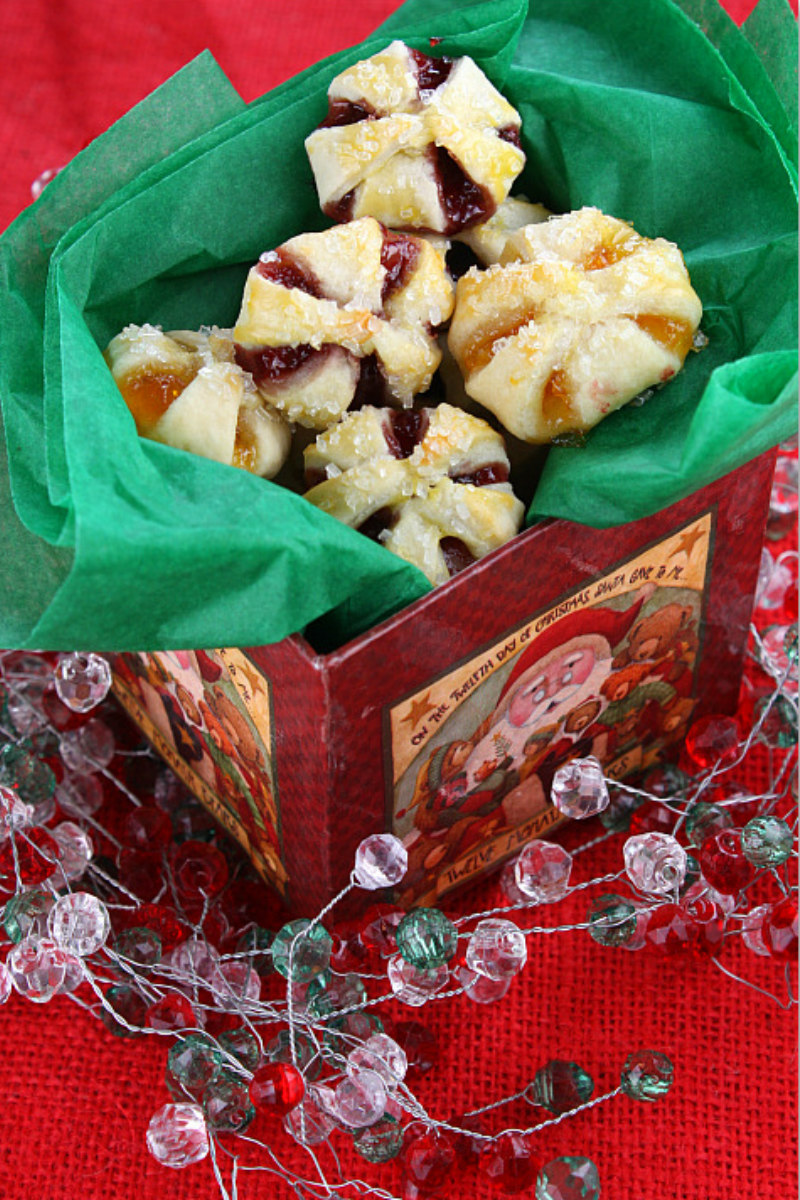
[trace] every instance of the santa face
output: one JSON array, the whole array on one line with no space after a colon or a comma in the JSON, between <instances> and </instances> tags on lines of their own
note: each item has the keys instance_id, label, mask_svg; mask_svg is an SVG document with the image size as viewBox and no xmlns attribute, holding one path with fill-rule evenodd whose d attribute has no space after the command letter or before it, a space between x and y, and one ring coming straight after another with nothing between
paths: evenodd
<instances>
[{"instance_id":1,"label":"santa face","mask_svg":"<svg viewBox=\"0 0 800 1200\"><path fill-rule=\"evenodd\" d=\"M510 723L517 727L545 724L553 717L556 709L561 715L567 702L573 700L593 671L596 661L594 650L589 647L577 647L557 657L541 670L534 666L531 671L523 674L513 691L509 702L507 716Z\"/></svg>"}]
</instances>

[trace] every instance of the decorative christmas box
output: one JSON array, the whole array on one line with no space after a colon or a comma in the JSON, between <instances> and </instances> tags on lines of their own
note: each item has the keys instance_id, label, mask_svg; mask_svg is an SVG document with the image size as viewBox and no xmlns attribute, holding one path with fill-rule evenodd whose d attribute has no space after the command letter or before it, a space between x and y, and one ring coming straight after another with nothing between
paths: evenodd
<instances>
[{"instance_id":1,"label":"decorative christmas box","mask_svg":"<svg viewBox=\"0 0 800 1200\"><path fill-rule=\"evenodd\" d=\"M247 850L262 876L298 911L313 914L347 883L356 847L368 834L389 829L405 841L410 867L397 900L428 904L503 862L526 842L553 829L563 818L548 800L553 773L569 758L595 755L611 778L629 777L675 755L692 719L735 709L775 459L770 452L652 517L603 532L562 520L544 521L377 627L329 654L321 654L300 634L256 648L123 654L114 659L117 697L192 790Z\"/></svg>"}]
</instances>

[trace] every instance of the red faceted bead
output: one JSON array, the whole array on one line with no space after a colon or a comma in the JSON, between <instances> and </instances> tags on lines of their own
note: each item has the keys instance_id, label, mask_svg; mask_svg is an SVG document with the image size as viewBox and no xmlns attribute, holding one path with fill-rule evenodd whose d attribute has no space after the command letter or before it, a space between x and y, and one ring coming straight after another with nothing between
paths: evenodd
<instances>
[{"instance_id":1,"label":"red faceted bead","mask_svg":"<svg viewBox=\"0 0 800 1200\"><path fill-rule=\"evenodd\" d=\"M402 1151L402 1164L407 1177L423 1192L435 1190L449 1181L456 1161L455 1140L449 1133L435 1129L430 1129L409 1138Z\"/></svg>"},{"instance_id":2,"label":"red faceted bead","mask_svg":"<svg viewBox=\"0 0 800 1200\"><path fill-rule=\"evenodd\" d=\"M187 938L187 930L180 921L173 909L161 904L144 904L133 910L119 910L114 917L115 930L120 933L129 928L141 927L150 929L158 935L161 941L163 953L168 953Z\"/></svg>"},{"instance_id":3,"label":"red faceted bead","mask_svg":"<svg viewBox=\"0 0 800 1200\"><path fill-rule=\"evenodd\" d=\"M774 905L765 916L762 928L762 936L773 957L782 961L788 960L797 956L798 948L798 909L796 897L791 896Z\"/></svg>"},{"instance_id":4,"label":"red faceted bead","mask_svg":"<svg viewBox=\"0 0 800 1200\"><path fill-rule=\"evenodd\" d=\"M726 764L732 762L736 756L740 742L740 732L738 723L734 717L711 715L692 723L687 734L684 749L685 756L690 770L705 771L718 764Z\"/></svg>"},{"instance_id":5,"label":"red faceted bead","mask_svg":"<svg viewBox=\"0 0 800 1200\"><path fill-rule=\"evenodd\" d=\"M121 830L121 839L125 845L145 856L159 856L172 840L172 827L168 816L161 809L154 807L141 807L130 812L126 817Z\"/></svg>"},{"instance_id":6,"label":"red faceted bead","mask_svg":"<svg viewBox=\"0 0 800 1200\"><path fill-rule=\"evenodd\" d=\"M50 877L56 870L60 854L59 847L53 838L45 829L38 827L19 832L14 838L9 837L0 847L0 888L5 891L16 891L17 872L22 885L26 887L36 886Z\"/></svg>"},{"instance_id":7,"label":"red faceted bead","mask_svg":"<svg viewBox=\"0 0 800 1200\"><path fill-rule=\"evenodd\" d=\"M175 849L172 860L173 875L176 887L182 899L212 898L221 892L228 878L228 864L223 854L215 847L202 841L190 840L184 842Z\"/></svg>"},{"instance_id":8,"label":"red faceted bead","mask_svg":"<svg viewBox=\"0 0 800 1200\"><path fill-rule=\"evenodd\" d=\"M532 1144L529 1137L520 1133L507 1132L488 1144L481 1154L478 1168L501 1191L507 1194L513 1194L523 1191L531 1186L538 1173L539 1164L534 1158Z\"/></svg>"},{"instance_id":9,"label":"red faceted bead","mask_svg":"<svg viewBox=\"0 0 800 1200\"><path fill-rule=\"evenodd\" d=\"M365 922L359 936L362 943L368 951L382 958L388 958L397 953L396 930L406 913L388 904L378 904L370 907L365 914Z\"/></svg>"},{"instance_id":10,"label":"red faceted bead","mask_svg":"<svg viewBox=\"0 0 800 1200\"><path fill-rule=\"evenodd\" d=\"M271 1062L263 1065L255 1072L250 1083L249 1092L251 1101L258 1111L278 1117L282 1117L300 1104L305 1094L305 1083L302 1075L291 1063Z\"/></svg>"},{"instance_id":11,"label":"red faceted bead","mask_svg":"<svg viewBox=\"0 0 800 1200\"><path fill-rule=\"evenodd\" d=\"M631 817L629 832L631 836L652 832L667 833L671 834L677 819L676 814L660 803L647 802L634 811Z\"/></svg>"},{"instance_id":12,"label":"red faceted bead","mask_svg":"<svg viewBox=\"0 0 800 1200\"><path fill-rule=\"evenodd\" d=\"M695 955L714 954L722 947L722 923L718 920L702 922L692 918L681 906L670 904L660 906L649 913L645 935L648 943L671 955L688 952Z\"/></svg>"},{"instance_id":13,"label":"red faceted bead","mask_svg":"<svg viewBox=\"0 0 800 1200\"><path fill-rule=\"evenodd\" d=\"M414 1020L397 1023L392 1035L397 1044L401 1046L407 1057L409 1077L413 1079L415 1072L417 1076L426 1074L436 1066L439 1060L440 1054L438 1037L421 1023Z\"/></svg>"},{"instance_id":14,"label":"red faceted bead","mask_svg":"<svg viewBox=\"0 0 800 1200\"><path fill-rule=\"evenodd\" d=\"M164 879L159 861L151 856L146 856L128 847L124 847L119 851L117 863L119 883L141 901L150 901L155 899L164 887Z\"/></svg>"},{"instance_id":15,"label":"red faceted bead","mask_svg":"<svg viewBox=\"0 0 800 1200\"><path fill-rule=\"evenodd\" d=\"M350 929L349 924L342 923L330 932L333 940L330 961L330 968L339 974L358 973L371 969L368 961L370 957L368 950L361 941L356 930Z\"/></svg>"},{"instance_id":16,"label":"red faceted bead","mask_svg":"<svg viewBox=\"0 0 800 1200\"><path fill-rule=\"evenodd\" d=\"M157 1030L170 1032L195 1028L197 1024L197 1019L193 1009L187 998L183 995L178 993L172 993L163 997L150 1006L147 1010L145 1023L147 1027Z\"/></svg>"},{"instance_id":17,"label":"red faceted bead","mask_svg":"<svg viewBox=\"0 0 800 1200\"><path fill-rule=\"evenodd\" d=\"M754 867L745 856L742 849L740 831L736 829L722 829L705 839L699 851L698 859L703 876L714 889L723 895L735 895L749 883L755 872Z\"/></svg>"},{"instance_id":18,"label":"red faceted bead","mask_svg":"<svg viewBox=\"0 0 800 1200\"><path fill-rule=\"evenodd\" d=\"M477 1164L482 1153L489 1143L486 1137L474 1137L473 1133L486 1135L490 1133L488 1123L484 1116L478 1113L470 1116L455 1116L447 1123L457 1126L464 1132L456 1136L456 1153L459 1160L465 1166Z\"/></svg>"}]
</instances>

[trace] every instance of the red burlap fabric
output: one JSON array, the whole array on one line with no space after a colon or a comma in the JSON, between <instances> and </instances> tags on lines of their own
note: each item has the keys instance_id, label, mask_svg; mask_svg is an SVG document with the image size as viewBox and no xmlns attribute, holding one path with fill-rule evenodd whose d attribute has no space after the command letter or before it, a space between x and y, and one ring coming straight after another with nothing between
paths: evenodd
<instances>
[{"instance_id":1,"label":"red burlap fabric","mask_svg":"<svg viewBox=\"0 0 800 1200\"><path fill-rule=\"evenodd\" d=\"M437 1118L455 1114L519 1089L549 1057L573 1058L592 1072L598 1093L615 1088L626 1054L638 1048L660 1048L676 1065L676 1084L667 1099L649 1106L620 1098L554 1128L539 1139L542 1161L568 1152L588 1155L599 1165L605 1200L785 1200L796 1195L795 1017L755 991L726 978L709 960L600 949L582 932L532 938L530 963L503 1003L484 1010L462 999L428 1007L422 1018L443 1035L440 1067L419 1084L418 1095ZM0 229L29 201L29 184L43 169L57 167L196 53L208 46L247 101L321 57L360 39L395 7L394 0L333 1L197 0L193 3L140 0L136 7L116 0L30 0L4 6L0 44L0 142L3 152ZM15 1200L210 1200L219 1194L208 1161L180 1173L160 1168L145 1151L144 1136L149 1116L168 1099L163 1083L165 1044L157 1039L121 1042L71 1002L62 999L40 1009L14 996L0 1013L3 1036L0 1069L0 1199ZM785 995L783 968L736 949L724 959L729 969ZM296 1193L268 1172L240 1172L239 1200L282 1199ZM597 851L579 855L578 880L620 867L619 838ZM400 1174L394 1165L378 1170L347 1156L344 1136L337 1138L345 1167L400 1194ZM257 1126L252 1132L273 1141L277 1154L303 1176L310 1172L309 1162L285 1135ZM483 1197L489 1194L472 1172L454 1179L448 1197ZM521 1103L497 1114L497 1124L529 1125L541 1114ZM491 907L495 891L488 885L460 901L462 911ZM556 909L558 921L585 920L582 902ZM732 15L743 20L753 0L726 0ZM264 1155L251 1155L246 1165L266 1165ZM758 773L744 783L759 787Z\"/></svg>"}]
</instances>

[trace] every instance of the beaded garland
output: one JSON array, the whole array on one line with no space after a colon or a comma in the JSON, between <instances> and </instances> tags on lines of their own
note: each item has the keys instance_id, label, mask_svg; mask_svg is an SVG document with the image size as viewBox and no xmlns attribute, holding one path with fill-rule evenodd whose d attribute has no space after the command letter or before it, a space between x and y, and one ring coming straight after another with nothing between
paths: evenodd
<instances>
[{"instance_id":1,"label":"beaded garland","mask_svg":"<svg viewBox=\"0 0 800 1200\"><path fill-rule=\"evenodd\" d=\"M185 1167L210 1155L222 1198L235 1194L236 1137L261 1145L268 1168L307 1196L329 1196L352 1184L360 1195L395 1196L394 1190L338 1176L335 1153L323 1171L318 1151L347 1137L366 1162L402 1164L402 1200L448 1190L454 1173L475 1169L502 1194L533 1193L540 1200L599 1197L603 1178L589 1158L559 1152L555 1126L578 1111L623 1096L646 1102L661 1100L672 1084L673 1066L663 1049L632 1049L613 1086L595 1096L595 1082L581 1064L557 1059L543 1064L523 1090L458 1116L433 1117L414 1095L409 1080L437 1058L432 1036L413 1010L462 994L482 1005L502 999L538 938L563 929L582 930L602 946L675 954L702 954L728 975L720 956L729 939L739 939L754 957L783 964L787 990L777 1003L796 1003L791 963L797 952L797 554L787 532L787 475L797 480L796 448L785 447L779 457L769 530L781 553L764 550L743 704L749 731L729 717L705 718L690 729L679 765L653 768L636 786L606 779L595 760L574 760L554 787L554 802L603 824L570 853L559 844L533 843L502 871L503 906L451 920L437 909L418 909L406 916L388 905L374 906L357 928L333 917L339 894L315 919L279 923L245 863L107 698L111 672L100 655L0 652L0 918L0 1004L14 991L38 1004L61 994L91 1008L117 1036L168 1036L166 1084L173 1100L157 1109L142 1136L151 1154L166 1166ZM403 846L382 833L361 843L347 889L378 890L401 880L406 864ZM620 870L574 883L582 853L602 839L619 840ZM759 752L769 760L768 790L752 796L736 780L749 755ZM308 1179L300 1180L280 1162L279 1141L288 1134L309 1153ZM549 911L563 898L586 890L586 920L562 927ZM541 1119L510 1129L498 1112L516 1100L533 1105ZM409 1020L385 1028L379 1005L390 998L410 1007ZM232 1159L230 1192L224 1178L222 1151Z\"/></svg>"}]
</instances>

